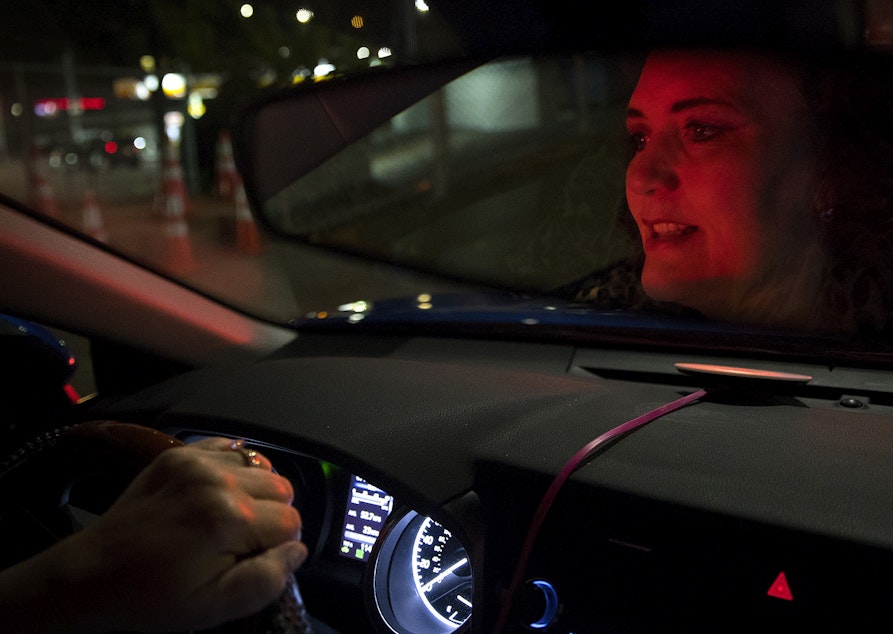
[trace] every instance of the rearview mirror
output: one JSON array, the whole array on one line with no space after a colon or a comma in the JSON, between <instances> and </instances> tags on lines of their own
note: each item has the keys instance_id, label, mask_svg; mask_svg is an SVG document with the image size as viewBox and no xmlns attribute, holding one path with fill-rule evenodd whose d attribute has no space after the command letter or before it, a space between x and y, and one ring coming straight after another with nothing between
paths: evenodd
<instances>
[{"instance_id":1,"label":"rearview mirror","mask_svg":"<svg viewBox=\"0 0 893 634\"><path fill-rule=\"evenodd\" d=\"M367 135L398 113L452 79L474 67L470 62L432 66L389 68L371 71L362 76L338 77L317 82L308 80L252 105L241 113L233 142L237 163L249 193L249 198L256 208L263 210L268 200L287 186L351 144ZM281 230L276 223L266 222L273 231ZM266 216L261 213L261 220L266 221Z\"/></svg>"}]
</instances>

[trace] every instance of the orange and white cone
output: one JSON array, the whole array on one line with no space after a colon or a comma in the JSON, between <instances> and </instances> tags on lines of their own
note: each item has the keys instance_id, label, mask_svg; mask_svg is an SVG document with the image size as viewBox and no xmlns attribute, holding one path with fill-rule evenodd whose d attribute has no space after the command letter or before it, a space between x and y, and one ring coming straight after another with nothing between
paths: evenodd
<instances>
[{"instance_id":1,"label":"orange and white cone","mask_svg":"<svg viewBox=\"0 0 893 634\"><path fill-rule=\"evenodd\" d=\"M108 238L104 223L103 217L96 196L95 191L91 189L85 190L84 203L82 210L82 226L84 233L97 240L105 242Z\"/></svg>"},{"instance_id":2,"label":"orange and white cone","mask_svg":"<svg viewBox=\"0 0 893 634\"><path fill-rule=\"evenodd\" d=\"M58 218L60 209L53 188L49 181L47 170L47 163L43 154L36 149L33 154L31 163L28 167L29 175L29 183L31 195L31 206L36 210L50 217Z\"/></svg>"},{"instance_id":3,"label":"orange and white cone","mask_svg":"<svg viewBox=\"0 0 893 634\"><path fill-rule=\"evenodd\" d=\"M165 255L164 268L174 274L184 274L194 270L195 264L192 249L189 239L189 230L185 217L167 215L164 220L162 230L165 247Z\"/></svg>"},{"instance_id":4,"label":"orange and white cone","mask_svg":"<svg viewBox=\"0 0 893 634\"><path fill-rule=\"evenodd\" d=\"M188 201L184 178L184 173L180 157L180 150L178 145L168 142L165 149L162 167L162 185L163 203L162 214L168 214L171 208L182 208L182 214L186 213Z\"/></svg>"},{"instance_id":5,"label":"orange and white cone","mask_svg":"<svg viewBox=\"0 0 893 634\"><path fill-rule=\"evenodd\" d=\"M216 194L220 197L228 199L233 199L236 194L236 180L238 176L235 164L230 133L226 130L222 130L219 135L216 154L216 181L215 186Z\"/></svg>"},{"instance_id":6,"label":"orange and white cone","mask_svg":"<svg viewBox=\"0 0 893 634\"><path fill-rule=\"evenodd\" d=\"M165 154L163 182L164 207L162 211L162 230L165 248L165 268L176 274L183 274L192 270L195 265L192 249L189 239L189 231L186 219L186 195L178 148L169 143Z\"/></svg>"},{"instance_id":7,"label":"orange and white cone","mask_svg":"<svg viewBox=\"0 0 893 634\"><path fill-rule=\"evenodd\" d=\"M236 221L236 247L239 252L250 254L255 254L261 251L262 247L259 232L249 207L243 181L239 175L235 172L234 177L235 190L234 194Z\"/></svg>"}]
</instances>

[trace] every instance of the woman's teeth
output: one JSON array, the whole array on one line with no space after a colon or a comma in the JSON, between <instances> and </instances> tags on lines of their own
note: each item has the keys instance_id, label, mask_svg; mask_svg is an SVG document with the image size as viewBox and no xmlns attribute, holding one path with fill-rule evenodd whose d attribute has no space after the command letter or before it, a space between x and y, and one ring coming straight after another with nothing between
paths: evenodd
<instances>
[{"instance_id":1,"label":"woman's teeth","mask_svg":"<svg viewBox=\"0 0 893 634\"><path fill-rule=\"evenodd\" d=\"M658 237L672 237L684 235L691 233L697 230L697 226L688 225L672 222L662 222L652 225L652 232Z\"/></svg>"}]
</instances>

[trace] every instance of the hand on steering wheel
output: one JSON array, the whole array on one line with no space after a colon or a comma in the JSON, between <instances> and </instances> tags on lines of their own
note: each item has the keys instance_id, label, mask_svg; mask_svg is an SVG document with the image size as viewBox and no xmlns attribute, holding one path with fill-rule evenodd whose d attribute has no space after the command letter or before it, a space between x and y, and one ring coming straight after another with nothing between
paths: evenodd
<instances>
[{"instance_id":1,"label":"hand on steering wheel","mask_svg":"<svg viewBox=\"0 0 893 634\"><path fill-rule=\"evenodd\" d=\"M54 450L81 454L78 460L64 460L59 464L95 460L107 454L127 454L125 461L137 468L148 462L127 488L94 525L62 540L24 564L0 574L0 581L14 581L16 568L30 581L51 570L54 587L45 604L65 617L69 626L86 631L134 630L181 631L213 627L242 618L241 632L255 631L251 625L278 632L309 632L292 573L307 557L307 547L300 542L301 518L292 504L293 492L290 481L274 473L267 458L227 438L209 438L186 446L151 429L117 423L103 422L78 426L67 432ZM259 620L249 617L268 605L274 606Z\"/></svg>"}]
</instances>

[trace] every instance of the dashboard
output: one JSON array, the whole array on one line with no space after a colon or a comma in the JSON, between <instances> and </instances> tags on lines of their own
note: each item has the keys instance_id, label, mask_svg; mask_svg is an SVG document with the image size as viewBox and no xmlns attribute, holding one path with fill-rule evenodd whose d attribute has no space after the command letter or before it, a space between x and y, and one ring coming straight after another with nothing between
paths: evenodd
<instances>
[{"instance_id":1,"label":"dashboard","mask_svg":"<svg viewBox=\"0 0 893 634\"><path fill-rule=\"evenodd\" d=\"M294 482L311 557L298 574L309 612L325 627L340 632L448 633L453 632L682 632L749 631L759 627L849 628L854 618L882 617L893 587L893 377L886 371L783 361L532 343L394 336L313 334L300 338L268 360L239 368L188 373L102 408L101 415L148 424L183 438L211 433L244 438L271 458L276 469ZM678 371L677 363L703 363L768 370L809 380L725 379ZM571 470L572 459L587 447L591 448Z\"/></svg>"},{"instance_id":2,"label":"dashboard","mask_svg":"<svg viewBox=\"0 0 893 634\"><path fill-rule=\"evenodd\" d=\"M367 583L362 601L355 597L357 605L365 602L384 627L382 631L448 633L455 632L469 621L473 608L471 558L465 546L466 541L432 518L408 508L396 508L393 496L358 475L347 472L328 462L316 460L287 449L251 442L247 446L255 447L274 460L274 470L301 485L295 505L306 512L302 539L314 547L316 556L327 564L322 580L309 582L310 590L301 591L311 598L320 593L312 588L330 588L334 577L338 577L345 598ZM342 619L341 626L351 631L362 631L364 619L354 623ZM181 431L174 433L187 443L207 436Z\"/></svg>"}]
</instances>

